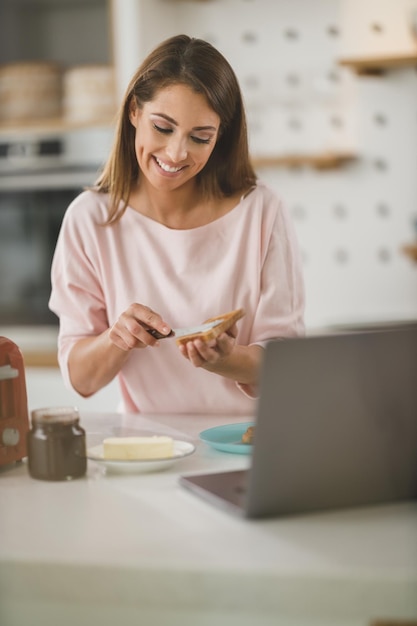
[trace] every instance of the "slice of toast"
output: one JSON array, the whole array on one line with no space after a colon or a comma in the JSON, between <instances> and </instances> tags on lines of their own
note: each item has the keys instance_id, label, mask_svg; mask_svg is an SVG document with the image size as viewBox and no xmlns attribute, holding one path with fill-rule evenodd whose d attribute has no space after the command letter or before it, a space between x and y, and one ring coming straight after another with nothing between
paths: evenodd
<instances>
[{"instance_id":1,"label":"slice of toast","mask_svg":"<svg viewBox=\"0 0 417 626\"><path fill-rule=\"evenodd\" d=\"M178 346L179 345L184 344L191 340L197 339L201 339L204 341L209 341L216 338L224 332L228 330L231 326L245 315L244 309L240 308L218 316L210 318L204 321L204 324L218 320L218 323L210 329L204 331L196 332L181 336L175 339Z\"/></svg>"}]
</instances>

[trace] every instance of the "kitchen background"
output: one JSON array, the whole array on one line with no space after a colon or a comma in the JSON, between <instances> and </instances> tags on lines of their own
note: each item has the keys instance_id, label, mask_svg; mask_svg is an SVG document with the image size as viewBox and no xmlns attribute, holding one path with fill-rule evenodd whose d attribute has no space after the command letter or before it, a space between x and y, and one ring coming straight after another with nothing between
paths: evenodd
<instances>
[{"instance_id":1,"label":"kitchen background","mask_svg":"<svg viewBox=\"0 0 417 626\"><path fill-rule=\"evenodd\" d=\"M12 338L22 347L25 356L29 407L71 403L85 410L114 410L117 406L117 385L113 383L87 401L64 389L55 361L56 322L45 313L49 286L49 263L62 215L69 201L85 184L92 183L111 143L115 110L128 81L146 53L165 37L182 32L209 40L225 54L237 72L247 106L251 151L258 174L282 196L292 213L303 257L307 295L306 321L308 333L417 317L417 0L184 0L2 0L0 15L0 334ZM43 92L36 92L41 70L26 62L48 63L42 67Z\"/></svg>"}]
</instances>

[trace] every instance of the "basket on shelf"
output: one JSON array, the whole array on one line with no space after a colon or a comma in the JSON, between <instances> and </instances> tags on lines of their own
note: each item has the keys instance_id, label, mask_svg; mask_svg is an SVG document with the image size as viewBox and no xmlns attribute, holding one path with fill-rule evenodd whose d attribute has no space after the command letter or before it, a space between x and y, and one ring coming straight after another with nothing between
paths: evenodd
<instances>
[{"instance_id":1,"label":"basket on shelf","mask_svg":"<svg viewBox=\"0 0 417 626\"><path fill-rule=\"evenodd\" d=\"M18 62L0 65L0 120L6 122L22 122L55 118L61 116L62 100L62 70L58 64L50 62Z\"/></svg>"}]
</instances>

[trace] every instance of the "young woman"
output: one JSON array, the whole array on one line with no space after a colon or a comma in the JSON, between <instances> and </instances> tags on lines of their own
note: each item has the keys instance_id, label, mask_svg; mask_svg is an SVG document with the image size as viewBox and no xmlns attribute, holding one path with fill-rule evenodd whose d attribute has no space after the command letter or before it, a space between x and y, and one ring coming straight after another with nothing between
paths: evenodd
<instances>
[{"instance_id":1,"label":"young woman","mask_svg":"<svg viewBox=\"0 0 417 626\"><path fill-rule=\"evenodd\" d=\"M123 403L121 409L127 412L252 414L254 407L259 370L265 341L303 334L304 293L301 266L294 230L281 200L257 178L250 163L244 107L237 79L227 60L208 42L182 35L164 41L146 58L130 82L120 112L114 146L96 188L82 192L68 208L61 229L52 266L52 288L50 307L60 319L59 360L65 381L83 397L90 396L118 376ZM237 308L245 309L245 316L229 330L210 342L194 340L179 348L173 339L156 340L147 330L154 329L165 335L177 327L192 326Z\"/></svg>"}]
</instances>

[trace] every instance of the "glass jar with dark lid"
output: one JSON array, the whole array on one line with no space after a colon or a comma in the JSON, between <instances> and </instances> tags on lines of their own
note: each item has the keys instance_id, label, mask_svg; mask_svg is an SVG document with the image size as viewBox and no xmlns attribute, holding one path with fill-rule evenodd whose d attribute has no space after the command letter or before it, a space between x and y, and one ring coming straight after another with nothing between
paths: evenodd
<instances>
[{"instance_id":1,"label":"glass jar with dark lid","mask_svg":"<svg viewBox=\"0 0 417 626\"><path fill-rule=\"evenodd\" d=\"M87 462L86 455L86 443L85 432L79 423L80 419L78 410L73 407L51 407L36 409L31 412L32 427L28 435L28 466L30 475L34 478L53 481L68 480L81 477L86 473Z\"/></svg>"}]
</instances>

